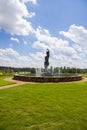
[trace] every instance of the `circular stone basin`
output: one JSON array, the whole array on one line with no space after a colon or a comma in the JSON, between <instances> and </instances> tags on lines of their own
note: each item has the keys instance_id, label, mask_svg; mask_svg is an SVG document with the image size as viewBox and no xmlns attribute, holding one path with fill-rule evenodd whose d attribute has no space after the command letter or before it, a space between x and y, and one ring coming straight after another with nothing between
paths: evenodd
<instances>
[{"instance_id":1,"label":"circular stone basin","mask_svg":"<svg viewBox=\"0 0 87 130\"><path fill-rule=\"evenodd\" d=\"M78 74L71 75L57 76L33 76L27 75L15 74L13 79L22 81L31 82L41 82L39 83L52 82L54 83L59 82L64 82L77 81L82 80L82 75L76 75Z\"/></svg>"}]
</instances>

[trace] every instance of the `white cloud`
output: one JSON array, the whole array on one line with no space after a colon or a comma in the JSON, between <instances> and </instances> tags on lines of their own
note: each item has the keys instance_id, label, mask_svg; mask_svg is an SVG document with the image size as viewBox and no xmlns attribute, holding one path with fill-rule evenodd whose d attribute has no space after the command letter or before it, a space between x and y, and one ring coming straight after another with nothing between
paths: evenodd
<instances>
[{"instance_id":1,"label":"white cloud","mask_svg":"<svg viewBox=\"0 0 87 130\"><path fill-rule=\"evenodd\" d=\"M61 45L66 46L69 44L68 41L65 41L56 37L51 36L51 35L48 30L44 29L43 30L40 26L39 29L38 27L35 33L37 40L45 43L49 45L51 46L49 47L56 48L57 47L58 49Z\"/></svg>"},{"instance_id":2,"label":"white cloud","mask_svg":"<svg viewBox=\"0 0 87 130\"><path fill-rule=\"evenodd\" d=\"M13 48L9 48L3 49L1 47L0 51L0 55L5 55L3 56L11 55L16 56L14 57L19 56L19 53L12 49Z\"/></svg>"},{"instance_id":3,"label":"white cloud","mask_svg":"<svg viewBox=\"0 0 87 130\"><path fill-rule=\"evenodd\" d=\"M48 30L47 29L43 29L40 27L37 28L35 32L35 36L37 40L33 43L32 47L37 49L46 50L47 48L50 49L50 65L57 66L77 66L82 67L87 58L86 59L87 54L87 50L85 46L86 46L86 34L85 37L84 37L84 33L86 33L86 29L85 31L82 27L80 27L73 25L72 24L71 28L77 28L75 29L79 31L76 31L76 37L75 35L75 31L71 31L69 32L74 32L74 34L72 34L74 38L73 43L72 41L72 45L68 40L60 39L57 37L52 36ZM65 32L61 31L60 34L65 34L63 35L67 34L68 36L68 32ZM84 46L80 40L81 39L80 36L83 36L82 38L83 40L81 41L84 41ZM81 35L81 31L82 33L83 35ZM79 32L80 30L80 34ZM77 36L78 34L78 38ZM69 38L71 38L70 36ZM79 42L76 42L77 41ZM84 63L81 63L82 62Z\"/></svg>"},{"instance_id":4,"label":"white cloud","mask_svg":"<svg viewBox=\"0 0 87 130\"><path fill-rule=\"evenodd\" d=\"M11 48L8 48L4 49L0 49L0 61L3 61L1 62L0 62L0 66L4 65L5 66L19 67L29 67L34 65L33 61L32 60L29 56L25 56L21 55L16 51Z\"/></svg>"},{"instance_id":5,"label":"white cloud","mask_svg":"<svg viewBox=\"0 0 87 130\"><path fill-rule=\"evenodd\" d=\"M79 45L83 47L86 47L87 49L87 29L86 29L82 26L71 25L68 31L69 32L60 31L60 34L64 35L67 39L68 38Z\"/></svg>"},{"instance_id":6,"label":"white cloud","mask_svg":"<svg viewBox=\"0 0 87 130\"><path fill-rule=\"evenodd\" d=\"M38 41L34 42L33 47L47 49L48 47L51 51L52 52L55 54L56 53L62 55L60 54L68 56L72 58L74 55L78 55L77 52L73 47L74 46L70 46L69 42L66 40L60 39L57 37L55 37L51 36L51 35L48 30L44 29L40 29L42 28L41 27L37 28L36 33L37 34L35 34Z\"/></svg>"},{"instance_id":7,"label":"white cloud","mask_svg":"<svg viewBox=\"0 0 87 130\"><path fill-rule=\"evenodd\" d=\"M81 53L83 50L81 46L77 44L74 44L73 47L76 51Z\"/></svg>"},{"instance_id":8,"label":"white cloud","mask_svg":"<svg viewBox=\"0 0 87 130\"><path fill-rule=\"evenodd\" d=\"M8 0L8 3L7 0L3 0L1 1L0 2L0 28L1 28L8 32L12 34L23 35L27 35L32 32L33 32L33 28L31 24L26 18L30 18L34 16L36 14L33 12L29 12L27 8L26 4L19 0ZM33 0L29 0L31 1L32 1L33 4L34 2ZM28 0L25 2L29 2L30 1Z\"/></svg>"},{"instance_id":9,"label":"white cloud","mask_svg":"<svg viewBox=\"0 0 87 130\"><path fill-rule=\"evenodd\" d=\"M36 52L34 53L30 53L29 55L33 61L34 64L32 65L37 68L42 67L44 67L44 61L45 53L43 52Z\"/></svg>"},{"instance_id":10,"label":"white cloud","mask_svg":"<svg viewBox=\"0 0 87 130\"><path fill-rule=\"evenodd\" d=\"M32 56L30 57L36 61L37 59L37 61L40 60L40 61L44 59L44 55L45 56L43 52L34 52L36 53L31 53L28 55Z\"/></svg>"},{"instance_id":11,"label":"white cloud","mask_svg":"<svg viewBox=\"0 0 87 130\"><path fill-rule=\"evenodd\" d=\"M87 58L87 29L86 29L82 26L71 25L68 31L67 32L61 31L60 32L61 35L65 35L64 36L72 41L73 41L73 46L72 44L73 49L77 52L78 55L74 55L74 58L76 58L80 59L81 63L82 61L84 65L84 60L87 60L86 56Z\"/></svg>"},{"instance_id":12,"label":"white cloud","mask_svg":"<svg viewBox=\"0 0 87 130\"><path fill-rule=\"evenodd\" d=\"M50 47L46 46L48 45L44 45L46 44L39 41L35 41L32 46L34 48L45 50Z\"/></svg>"},{"instance_id":13,"label":"white cloud","mask_svg":"<svg viewBox=\"0 0 87 130\"><path fill-rule=\"evenodd\" d=\"M19 43L19 39L17 38L11 37L10 39L11 41L15 41L15 42Z\"/></svg>"},{"instance_id":14,"label":"white cloud","mask_svg":"<svg viewBox=\"0 0 87 130\"><path fill-rule=\"evenodd\" d=\"M25 45L29 45L28 44L25 40L24 43Z\"/></svg>"},{"instance_id":15,"label":"white cloud","mask_svg":"<svg viewBox=\"0 0 87 130\"><path fill-rule=\"evenodd\" d=\"M78 54L77 53L72 47L66 46L63 48L61 48L62 55L63 54L67 56L71 56L70 57L74 55L74 54Z\"/></svg>"}]
</instances>

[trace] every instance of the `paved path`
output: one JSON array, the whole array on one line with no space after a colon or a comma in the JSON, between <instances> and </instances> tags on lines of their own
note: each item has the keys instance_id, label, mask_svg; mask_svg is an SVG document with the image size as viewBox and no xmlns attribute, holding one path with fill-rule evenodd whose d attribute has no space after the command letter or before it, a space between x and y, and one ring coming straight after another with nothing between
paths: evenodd
<instances>
[{"instance_id":1,"label":"paved path","mask_svg":"<svg viewBox=\"0 0 87 130\"><path fill-rule=\"evenodd\" d=\"M4 80L14 82L16 83L14 84L4 86L0 86L0 89L3 89L17 86L25 84L38 84L34 82L26 82L22 81L14 80L11 78L7 78ZM87 78L83 78L83 79L79 81L69 82L59 82L62 83L69 83L82 82L87 82ZM46 83L49 84L53 84L51 83ZM41 83L40 82L40 84L41 84Z\"/></svg>"},{"instance_id":2,"label":"paved path","mask_svg":"<svg viewBox=\"0 0 87 130\"><path fill-rule=\"evenodd\" d=\"M28 82L18 81L19 80L14 80L11 78L7 78L4 80L14 82L15 84L8 85L4 86L0 86L0 89L3 89L13 87L25 84L29 83Z\"/></svg>"}]
</instances>

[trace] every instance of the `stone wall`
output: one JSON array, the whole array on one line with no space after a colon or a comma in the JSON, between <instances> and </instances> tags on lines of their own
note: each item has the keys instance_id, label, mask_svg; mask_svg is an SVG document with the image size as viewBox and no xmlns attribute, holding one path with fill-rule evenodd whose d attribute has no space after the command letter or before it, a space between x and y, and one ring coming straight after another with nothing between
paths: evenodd
<instances>
[{"instance_id":1,"label":"stone wall","mask_svg":"<svg viewBox=\"0 0 87 130\"><path fill-rule=\"evenodd\" d=\"M50 76L46 77L48 76L44 77L43 76L41 77L32 76L24 75L14 75L14 78L13 79L22 81L31 82L38 82L42 83L47 82L56 82L54 83L59 82L64 82L77 81L82 80L82 76L80 75L66 76L51 76L53 77Z\"/></svg>"}]
</instances>

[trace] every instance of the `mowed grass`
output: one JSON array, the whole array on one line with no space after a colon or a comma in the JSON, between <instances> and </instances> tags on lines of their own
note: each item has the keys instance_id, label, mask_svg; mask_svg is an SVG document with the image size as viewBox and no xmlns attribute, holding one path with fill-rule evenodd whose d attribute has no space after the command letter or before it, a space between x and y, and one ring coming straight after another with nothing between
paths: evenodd
<instances>
[{"instance_id":1,"label":"mowed grass","mask_svg":"<svg viewBox=\"0 0 87 130\"><path fill-rule=\"evenodd\" d=\"M82 82L84 83L78 82L80 83L71 83L51 84L29 84L16 87L7 89L0 90L0 130L87 130L87 82Z\"/></svg>"},{"instance_id":2,"label":"mowed grass","mask_svg":"<svg viewBox=\"0 0 87 130\"><path fill-rule=\"evenodd\" d=\"M87 78L87 74L86 73L84 74L83 72L82 76L85 78Z\"/></svg>"},{"instance_id":3,"label":"mowed grass","mask_svg":"<svg viewBox=\"0 0 87 130\"><path fill-rule=\"evenodd\" d=\"M1 76L0 74L0 87L3 86L13 84L15 83L13 82L8 81L4 80L8 77L12 77L10 75L6 76Z\"/></svg>"}]
</instances>

